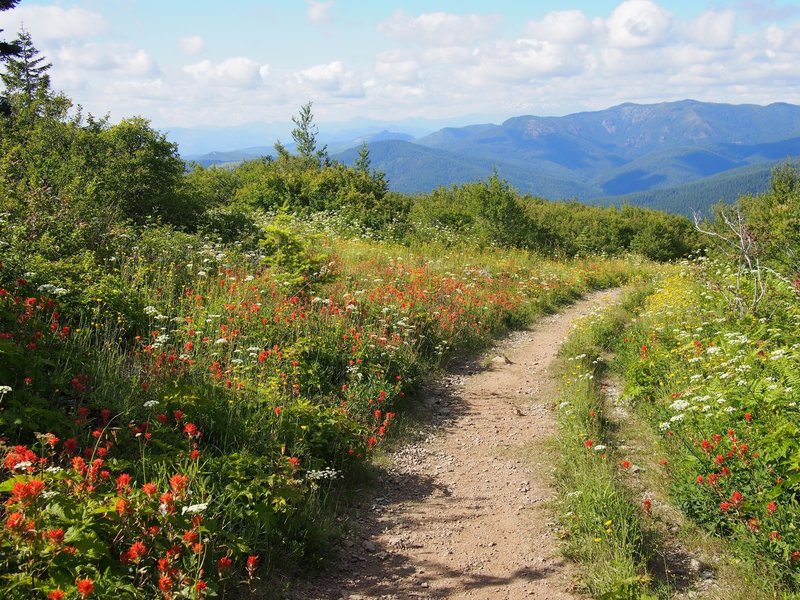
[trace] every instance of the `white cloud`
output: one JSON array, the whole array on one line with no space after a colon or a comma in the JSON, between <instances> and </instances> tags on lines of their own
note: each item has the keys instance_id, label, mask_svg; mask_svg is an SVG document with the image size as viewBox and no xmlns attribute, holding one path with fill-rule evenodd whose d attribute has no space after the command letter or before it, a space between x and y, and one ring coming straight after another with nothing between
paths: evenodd
<instances>
[{"instance_id":1,"label":"white cloud","mask_svg":"<svg viewBox=\"0 0 800 600\"><path fill-rule=\"evenodd\" d=\"M150 77L158 74L160 70L155 60L145 51L141 49L132 49L126 46L117 44L110 44L87 43L85 44L75 44L61 47L57 52L55 64L60 68L77 70L102 71L115 72L124 76L141 77Z\"/></svg>"},{"instance_id":2,"label":"white cloud","mask_svg":"<svg viewBox=\"0 0 800 600\"><path fill-rule=\"evenodd\" d=\"M332 19L332 11L336 0L305 0L307 7L306 12L306 16L309 22L313 24L318 24L330 22Z\"/></svg>"},{"instance_id":3,"label":"white cloud","mask_svg":"<svg viewBox=\"0 0 800 600\"><path fill-rule=\"evenodd\" d=\"M258 63L246 57L234 57L215 64L208 60L183 67L183 71L189 75L196 81L204 85L217 85L236 88L249 88L259 86L269 74L269 65Z\"/></svg>"},{"instance_id":4,"label":"white cloud","mask_svg":"<svg viewBox=\"0 0 800 600\"><path fill-rule=\"evenodd\" d=\"M661 43L666 37L670 29L672 19L670 13L651 0L626 0L617 7L606 21L611 44L617 47L630 48L651 46Z\"/></svg>"},{"instance_id":5,"label":"white cloud","mask_svg":"<svg viewBox=\"0 0 800 600\"><path fill-rule=\"evenodd\" d=\"M202 52L205 48L205 42L202 36L196 35L181 37L179 40L182 50L188 55L196 55Z\"/></svg>"},{"instance_id":6,"label":"white cloud","mask_svg":"<svg viewBox=\"0 0 800 600\"><path fill-rule=\"evenodd\" d=\"M536 80L573 75L584 69L584 59L580 50L567 46L539 40L520 39L513 42L503 42L474 53L475 67L465 68L462 75L472 86L489 86L498 81L526 84Z\"/></svg>"},{"instance_id":7,"label":"white cloud","mask_svg":"<svg viewBox=\"0 0 800 600\"><path fill-rule=\"evenodd\" d=\"M341 61L334 61L329 63L316 65L296 73L292 76L291 81L295 87L313 93L322 93L340 96L358 97L364 95L364 88L357 74L351 71L347 71Z\"/></svg>"},{"instance_id":8,"label":"white cloud","mask_svg":"<svg viewBox=\"0 0 800 600\"><path fill-rule=\"evenodd\" d=\"M105 31L106 27L105 21L100 14L77 7L66 9L58 5L40 6L23 4L4 16L4 29L18 31L23 22L25 27L31 34L34 40L45 42L70 40L89 37Z\"/></svg>"},{"instance_id":9,"label":"white cloud","mask_svg":"<svg viewBox=\"0 0 800 600\"><path fill-rule=\"evenodd\" d=\"M390 18L378 24L378 31L391 38L438 46L470 45L489 36L495 31L501 20L500 16L490 15L478 15L474 14L460 15L439 12L422 14L416 17L410 15L399 9Z\"/></svg>"},{"instance_id":10,"label":"white cloud","mask_svg":"<svg viewBox=\"0 0 800 600\"><path fill-rule=\"evenodd\" d=\"M526 28L526 36L535 40L566 44L589 42L594 34L597 27L586 16L581 10L567 10L548 13L541 21L530 21Z\"/></svg>"},{"instance_id":11,"label":"white cloud","mask_svg":"<svg viewBox=\"0 0 800 600\"><path fill-rule=\"evenodd\" d=\"M409 57L408 53L398 52L387 52L377 56L373 69L375 74L385 80L400 83L413 83L417 81L420 75L420 64L416 59Z\"/></svg>"},{"instance_id":12,"label":"white cloud","mask_svg":"<svg viewBox=\"0 0 800 600\"><path fill-rule=\"evenodd\" d=\"M736 12L730 9L725 10L707 10L689 22L686 27L686 35L700 46L711 48L726 48L732 46L736 32Z\"/></svg>"}]
</instances>

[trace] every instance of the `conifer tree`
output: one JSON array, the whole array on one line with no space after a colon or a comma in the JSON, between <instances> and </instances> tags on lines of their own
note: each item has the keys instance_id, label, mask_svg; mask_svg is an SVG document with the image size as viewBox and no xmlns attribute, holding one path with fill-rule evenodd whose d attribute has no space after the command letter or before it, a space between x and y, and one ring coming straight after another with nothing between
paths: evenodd
<instances>
[{"instance_id":1,"label":"conifer tree","mask_svg":"<svg viewBox=\"0 0 800 600\"><path fill-rule=\"evenodd\" d=\"M369 173L371 164L371 159L369 153L369 149L367 143L364 141L360 147L358 156L356 161L354 164L354 168L358 171L365 173Z\"/></svg>"},{"instance_id":2,"label":"conifer tree","mask_svg":"<svg viewBox=\"0 0 800 600\"><path fill-rule=\"evenodd\" d=\"M16 43L20 46L18 56L10 56L5 59L5 73L0 75L6 89L6 95L10 97L19 94L23 95L28 103L32 102L39 92L47 92L50 87L50 81L47 72L52 66L45 58L39 55L39 51L33 44L30 34L22 28Z\"/></svg>"},{"instance_id":3,"label":"conifer tree","mask_svg":"<svg viewBox=\"0 0 800 600\"><path fill-rule=\"evenodd\" d=\"M15 56L19 54L20 48L18 42L7 42L0 40L0 61L4 60L9 56ZM19 0L0 0L0 12L12 9L19 3ZM4 29L0 29L1 34Z\"/></svg>"},{"instance_id":4,"label":"conifer tree","mask_svg":"<svg viewBox=\"0 0 800 600\"><path fill-rule=\"evenodd\" d=\"M327 145L317 150L317 141L318 127L313 123L312 102L310 101L300 108L300 114L296 117L292 116L292 120L295 126L291 133L292 137L296 144L297 150L300 156L306 158L312 158L318 161L319 164L324 165L329 164L329 159L327 151Z\"/></svg>"}]
</instances>

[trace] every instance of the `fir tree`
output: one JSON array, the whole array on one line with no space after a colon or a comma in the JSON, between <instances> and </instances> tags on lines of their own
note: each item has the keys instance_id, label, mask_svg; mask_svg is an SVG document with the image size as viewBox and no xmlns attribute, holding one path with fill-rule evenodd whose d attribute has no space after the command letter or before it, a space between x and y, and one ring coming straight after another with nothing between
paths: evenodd
<instances>
[{"instance_id":1,"label":"fir tree","mask_svg":"<svg viewBox=\"0 0 800 600\"><path fill-rule=\"evenodd\" d=\"M17 41L11 42L7 42L0 40L0 62L11 56L16 56L20 53L20 48ZM12 9L19 3L19 0L0 0L0 12ZM0 29L1 34L4 29Z\"/></svg>"},{"instance_id":2,"label":"fir tree","mask_svg":"<svg viewBox=\"0 0 800 600\"><path fill-rule=\"evenodd\" d=\"M296 117L292 116L292 120L295 126L291 133L292 137L296 144L297 150L300 156L306 158L312 158L318 161L319 164L324 165L329 164L329 159L327 151L327 146L323 146L321 149L317 150L317 141L318 127L313 123L312 104L311 100L300 108L300 114Z\"/></svg>"},{"instance_id":3,"label":"fir tree","mask_svg":"<svg viewBox=\"0 0 800 600\"><path fill-rule=\"evenodd\" d=\"M53 64L45 61L45 57L39 56L39 52L33 44L30 34L24 29L20 31L17 43L19 47L19 52L17 56L10 56L5 59L5 72L0 76L6 88L6 95L10 97L20 94L30 103L41 92L47 92L51 86L47 72Z\"/></svg>"}]
</instances>

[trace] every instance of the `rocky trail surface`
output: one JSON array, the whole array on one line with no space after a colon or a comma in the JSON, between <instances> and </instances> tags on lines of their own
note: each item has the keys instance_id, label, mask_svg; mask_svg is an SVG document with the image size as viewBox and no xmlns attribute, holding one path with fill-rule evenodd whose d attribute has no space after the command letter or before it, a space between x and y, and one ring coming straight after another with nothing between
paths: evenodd
<instances>
[{"instance_id":1,"label":"rocky trail surface","mask_svg":"<svg viewBox=\"0 0 800 600\"><path fill-rule=\"evenodd\" d=\"M548 445L557 428L554 403L557 386L550 369L561 343L575 319L617 299L616 290L595 293L556 314L542 318L530 329L513 334L496 346L483 360L463 365L431 386L424 401L431 418L421 439L390 454L388 467L354 510L357 527L327 571L314 581L294 584L291 599L395 600L408 598L539 599L563 600L580 597L572 591L572 567L560 555L556 528L548 503L554 498L552 447Z\"/></svg>"}]
</instances>

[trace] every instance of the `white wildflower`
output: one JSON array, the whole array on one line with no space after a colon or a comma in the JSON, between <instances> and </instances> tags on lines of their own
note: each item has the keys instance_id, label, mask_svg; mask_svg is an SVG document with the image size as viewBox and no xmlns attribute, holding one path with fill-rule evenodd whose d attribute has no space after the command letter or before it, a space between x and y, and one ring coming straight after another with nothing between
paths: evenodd
<instances>
[{"instance_id":1,"label":"white wildflower","mask_svg":"<svg viewBox=\"0 0 800 600\"><path fill-rule=\"evenodd\" d=\"M181 514L194 514L199 513L207 509L209 503L201 503L182 507Z\"/></svg>"}]
</instances>

